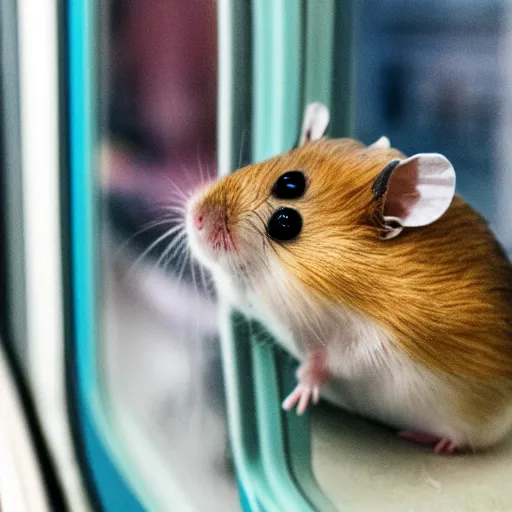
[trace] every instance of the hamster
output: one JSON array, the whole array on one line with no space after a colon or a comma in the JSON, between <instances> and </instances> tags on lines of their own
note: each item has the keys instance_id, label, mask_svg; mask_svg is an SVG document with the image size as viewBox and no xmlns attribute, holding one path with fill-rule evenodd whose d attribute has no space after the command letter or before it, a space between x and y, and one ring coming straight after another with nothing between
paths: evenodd
<instances>
[{"instance_id":1,"label":"hamster","mask_svg":"<svg viewBox=\"0 0 512 512\"><path fill-rule=\"evenodd\" d=\"M512 428L512 266L484 220L455 192L455 172L449 161L440 154L419 154L409 157L392 148L385 136L369 147L353 139L331 139L324 137L329 115L325 105L313 104L307 107L299 147L266 161L247 166L198 191L187 203L186 226L191 253L212 272L217 288L238 309L266 324L281 345L300 361L297 386L283 402L284 410L296 407L299 414L322 397L346 409L393 426L403 438L432 446L436 454L482 449L501 441Z\"/></svg>"}]
</instances>

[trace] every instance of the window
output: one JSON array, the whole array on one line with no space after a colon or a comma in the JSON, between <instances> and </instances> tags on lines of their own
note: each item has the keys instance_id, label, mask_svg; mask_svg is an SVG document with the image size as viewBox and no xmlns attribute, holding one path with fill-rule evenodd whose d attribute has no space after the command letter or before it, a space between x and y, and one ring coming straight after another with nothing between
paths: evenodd
<instances>
[{"instance_id":1,"label":"window","mask_svg":"<svg viewBox=\"0 0 512 512\"><path fill-rule=\"evenodd\" d=\"M202 2L105 0L94 2L76 0L44 11L20 10L21 83L19 87L21 119L16 133L16 118L2 120L4 142L12 135L11 172L22 159L22 185L13 180L6 229L13 234L20 218L22 236L8 243L6 265L28 282L7 297L18 309L17 356L25 368L64 491L71 504L90 502L108 511L175 510L397 510L511 507L512 497L504 484L511 443L482 457L439 458L398 439L395 432L322 403L303 417L281 411L280 403L295 385L296 362L273 343L264 326L242 316L218 297L203 269L187 256L181 223L186 196L204 181L290 149L297 139L305 105L320 100L331 108L331 137L353 136L368 144L385 135L406 154L435 150L449 157L457 171L459 192L489 219L507 250L512 249L510 221L511 93L512 9L500 0L388 1L285 0L262 1L206 0ZM30 242L24 246L22 266L13 257L24 238ZM15 216L18 195L24 215ZM38 366L38 359L59 364ZM4 88L1 107L8 107ZM43 257L50 263L41 272Z\"/></svg>"}]
</instances>

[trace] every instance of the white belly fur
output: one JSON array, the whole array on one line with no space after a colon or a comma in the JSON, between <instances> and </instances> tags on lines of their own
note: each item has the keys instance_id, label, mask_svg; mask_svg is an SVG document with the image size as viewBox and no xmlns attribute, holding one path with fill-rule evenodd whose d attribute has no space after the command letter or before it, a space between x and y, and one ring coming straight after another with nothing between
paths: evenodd
<instances>
[{"instance_id":1,"label":"white belly fur","mask_svg":"<svg viewBox=\"0 0 512 512\"><path fill-rule=\"evenodd\" d=\"M461 397L441 377L409 359L406 355L399 352L390 334L372 322L352 313L339 309L326 315L325 330L333 333L326 346L328 354L328 364L334 379L325 385L321 394L324 399L349 411L380 421L398 429L429 433L448 438L461 446L483 447L494 443L503 437L512 427L512 401L509 408L489 426L469 424L454 414L453 402ZM308 343L307 339L300 339L302 334L295 322L287 326L266 304L272 303L248 290L242 293L225 280L222 292L228 295L235 307L264 324L282 347L299 360L304 360L308 351L320 348L317 343Z\"/></svg>"},{"instance_id":2,"label":"white belly fur","mask_svg":"<svg viewBox=\"0 0 512 512\"><path fill-rule=\"evenodd\" d=\"M333 403L356 413L381 421L398 429L429 433L450 439L460 446L481 447L493 444L502 438L512 427L512 403L487 425L469 423L458 416L453 407L457 400L463 400L463 388L450 385L447 380L412 361L397 349L392 337L372 322L353 317L348 322L356 336L346 344L342 338L335 339L328 347L330 369L337 378L325 386L323 397ZM347 320L346 313L341 315L345 324Z\"/></svg>"}]
</instances>

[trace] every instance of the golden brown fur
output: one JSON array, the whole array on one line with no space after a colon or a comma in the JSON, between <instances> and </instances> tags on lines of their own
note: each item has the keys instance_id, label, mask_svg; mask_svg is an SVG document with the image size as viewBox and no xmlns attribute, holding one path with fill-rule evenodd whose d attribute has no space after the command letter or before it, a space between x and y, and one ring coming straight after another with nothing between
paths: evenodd
<instances>
[{"instance_id":1,"label":"golden brown fur","mask_svg":"<svg viewBox=\"0 0 512 512\"><path fill-rule=\"evenodd\" d=\"M270 203L289 204L299 208L305 225L297 241L275 245L275 249L284 263L311 293L326 300L335 300L370 316L395 334L403 350L414 359L435 370L478 378L512 378L512 267L484 220L458 196L441 219L429 226L407 229L394 240L382 240L379 226L381 202L373 199L370 185L389 160L404 157L395 150L369 149L352 140L322 140L263 163L238 170L236 180L222 180L208 199L215 202L227 193L230 197L221 200L232 207L255 208L258 198L265 197L278 176L290 169L303 169L308 177L308 189L303 199L285 202L271 199Z\"/></svg>"},{"instance_id":2,"label":"golden brown fur","mask_svg":"<svg viewBox=\"0 0 512 512\"><path fill-rule=\"evenodd\" d=\"M448 211L437 221L426 227L405 229L396 239L382 240L382 216L383 198L375 201L371 189L373 181L389 161L404 156L394 149L368 148L350 139L333 140L321 139L263 163L248 166L218 183L206 197L209 202L221 201L239 210L228 213L228 223L231 215L257 209L263 223L278 205L290 205L299 210L303 218L303 230L296 241L271 244L281 262L303 285L310 295L320 302L338 303L367 316L393 335L399 350L428 369L444 376L458 388L464 387L466 398L457 405L461 414L469 419L480 413L483 424L511 399L512 377L512 267L484 220L461 198L455 197ZM293 168L305 171L308 182L306 193L302 198L291 201L277 200L269 196L273 184L280 175Z\"/></svg>"}]
</instances>

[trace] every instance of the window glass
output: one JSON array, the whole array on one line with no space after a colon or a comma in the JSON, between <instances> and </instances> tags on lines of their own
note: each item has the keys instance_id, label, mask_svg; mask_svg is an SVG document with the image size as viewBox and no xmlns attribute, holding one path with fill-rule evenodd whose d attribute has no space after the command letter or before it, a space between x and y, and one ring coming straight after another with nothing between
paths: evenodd
<instances>
[{"instance_id":1,"label":"window glass","mask_svg":"<svg viewBox=\"0 0 512 512\"><path fill-rule=\"evenodd\" d=\"M183 232L183 206L191 191L216 176L217 6L215 1L193 2L150 0L143 2L110 0L106 3L109 11L108 38L101 67L104 71L102 145L101 192L104 209L102 218L103 316L100 351L109 406L112 412L114 433L132 473L134 466L158 509L180 508L179 503L200 510L239 510L238 494L228 442L217 319L217 307L212 287L201 269L188 259Z\"/></svg>"},{"instance_id":2,"label":"window glass","mask_svg":"<svg viewBox=\"0 0 512 512\"><path fill-rule=\"evenodd\" d=\"M353 94L355 127L353 135L368 144L386 134L392 145L409 155L422 152L437 152L448 156L456 170L458 192L488 219L506 248L511 250L510 209L512 149L512 67L510 59L512 44L512 10L509 3L489 0L483 1L447 0L432 2L396 0L386 2L364 0L357 3L355 22L355 78ZM399 439L396 432L323 405L313 411L313 467L320 486L339 509L388 511L467 510L502 510L512 508L512 496L508 482L512 444L510 440L497 450L480 455L440 457L425 449Z\"/></svg>"}]
</instances>

